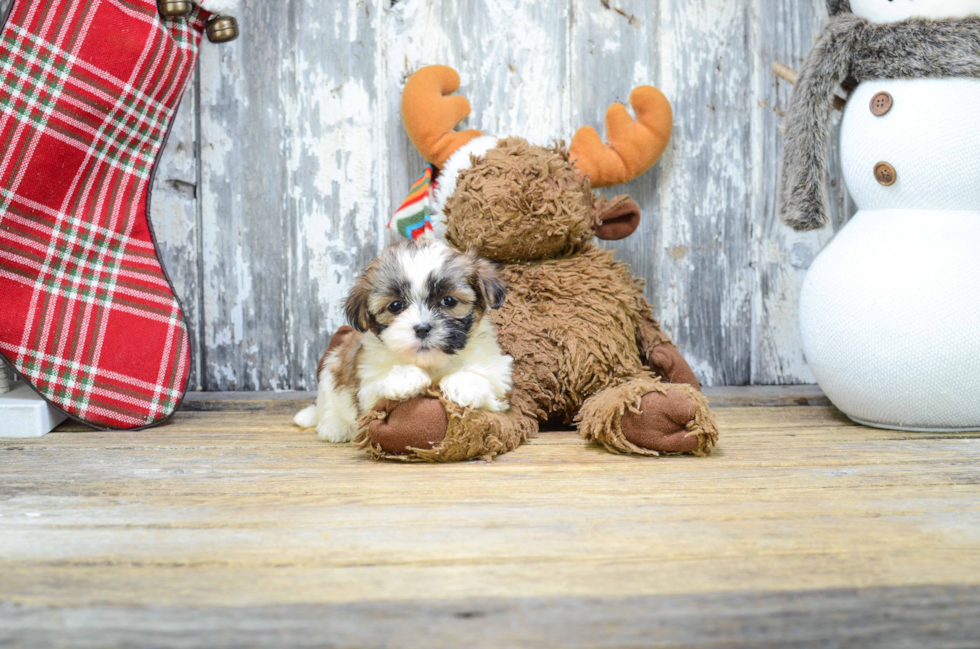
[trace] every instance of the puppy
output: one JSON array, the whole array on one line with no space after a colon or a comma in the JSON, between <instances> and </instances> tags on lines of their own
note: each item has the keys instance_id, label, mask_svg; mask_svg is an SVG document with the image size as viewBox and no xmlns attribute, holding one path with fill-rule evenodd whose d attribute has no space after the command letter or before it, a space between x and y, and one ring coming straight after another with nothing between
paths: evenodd
<instances>
[{"instance_id":1,"label":"puppy","mask_svg":"<svg viewBox=\"0 0 980 649\"><path fill-rule=\"evenodd\" d=\"M465 407L505 412L509 407L512 358L501 352L487 311L502 307L507 290L494 265L470 252L462 254L435 240L418 240L392 245L367 267L345 303L346 316L353 330L344 337L338 332L319 365L317 404L301 411L293 421L302 428L316 428L320 439L346 443L356 436L358 416L382 399L405 400L424 393L436 385L447 399Z\"/></svg>"}]
</instances>

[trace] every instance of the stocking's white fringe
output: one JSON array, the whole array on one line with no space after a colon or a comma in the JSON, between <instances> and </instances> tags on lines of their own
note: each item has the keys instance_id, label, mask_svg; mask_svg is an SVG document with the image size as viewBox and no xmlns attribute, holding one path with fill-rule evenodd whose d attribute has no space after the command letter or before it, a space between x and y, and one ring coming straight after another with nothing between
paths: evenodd
<instances>
[{"instance_id":1,"label":"stocking's white fringe","mask_svg":"<svg viewBox=\"0 0 980 649\"><path fill-rule=\"evenodd\" d=\"M234 15L235 11L241 7L241 0L204 0L203 2L199 2L204 8L210 12L220 14L230 14Z\"/></svg>"}]
</instances>

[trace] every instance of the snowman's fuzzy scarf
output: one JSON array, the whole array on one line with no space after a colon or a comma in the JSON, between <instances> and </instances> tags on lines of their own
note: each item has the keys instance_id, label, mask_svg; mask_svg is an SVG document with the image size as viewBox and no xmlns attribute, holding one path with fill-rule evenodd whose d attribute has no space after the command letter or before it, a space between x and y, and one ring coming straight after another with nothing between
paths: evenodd
<instances>
[{"instance_id":1,"label":"snowman's fuzzy scarf","mask_svg":"<svg viewBox=\"0 0 980 649\"><path fill-rule=\"evenodd\" d=\"M831 19L802 66L785 121L784 158L778 198L780 216L785 223L797 230L812 230L825 226L829 220L825 181L831 132L832 102L836 91L842 86L850 90L866 80L967 77L980 78L980 18L933 20L912 19L899 23L875 24L849 13L843 13ZM847 0L839 0L842 9Z\"/></svg>"}]
</instances>

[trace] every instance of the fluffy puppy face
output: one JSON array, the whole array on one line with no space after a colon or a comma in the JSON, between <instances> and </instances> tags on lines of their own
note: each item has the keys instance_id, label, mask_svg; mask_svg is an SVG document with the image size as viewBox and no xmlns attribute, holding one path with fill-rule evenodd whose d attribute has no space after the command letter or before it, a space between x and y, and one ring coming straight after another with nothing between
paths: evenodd
<instances>
[{"instance_id":1,"label":"fluffy puppy face","mask_svg":"<svg viewBox=\"0 0 980 649\"><path fill-rule=\"evenodd\" d=\"M346 302L346 312L349 323L358 331L373 334L404 363L434 368L466 347L470 333L488 311L503 306L506 288L494 265L471 252L460 253L437 241L422 240L417 242L409 241L391 246L366 268Z\"/></svg>"}]
</instances>

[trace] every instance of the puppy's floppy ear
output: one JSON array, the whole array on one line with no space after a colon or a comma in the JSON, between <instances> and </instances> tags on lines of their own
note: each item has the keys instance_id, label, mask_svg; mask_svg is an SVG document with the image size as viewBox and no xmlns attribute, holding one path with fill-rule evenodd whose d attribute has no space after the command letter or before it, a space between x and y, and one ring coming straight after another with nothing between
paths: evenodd
<instances>
[{"instance_id":1,"label":"puppy's floppy ear","mask_svg":"<svg viewBox=\"0 0 980 649\"><path fill-rule=\"evenodd\" d=\"M345 302L345 312L348 323L357 331L363 333L367 331L370 325L370 316L368 305L370 291L362 281L358 281Z\"/></svg>"},{"instance_id":2,"label":"puppy's floppy ear","mask_svg":"<svg viewBox=\"0 0 980 649\"><path fill-rule=\"evenodd\" d=\"M508 287L501 275L497 265L483 258L476 258L474 263L479 291L487 305L492 309L498 309L502 307L505 301Z\"/></svg>"}]
</instances>

